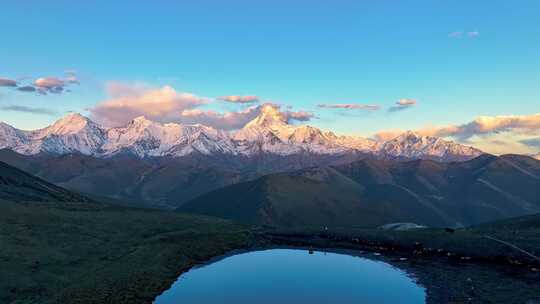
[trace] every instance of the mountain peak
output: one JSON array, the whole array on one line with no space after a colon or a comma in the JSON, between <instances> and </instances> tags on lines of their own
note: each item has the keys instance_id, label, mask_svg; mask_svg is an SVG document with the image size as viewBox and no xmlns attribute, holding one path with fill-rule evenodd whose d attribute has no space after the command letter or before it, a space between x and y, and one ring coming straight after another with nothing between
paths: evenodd
<instances>
[{"instance_id":1,"label":"mountain peak","mask_svg":"<svg viewBox=\"0 0 540 304\"><path fill-rule=\"evenodd\" d=\"M135 125L143 125L147 126L155 123L155 122L148 119L144 116L141 115L133 119L130 124Z\"/></svg>"},{"instance_id":2,"label":"mountain peak","mask_svg":"<svg viewBox=\"0 0 540 304\"><path fill-rule=\"evenodd\" d=\"M78 113L71 113L56 121L53 125L49 127L47 133L51 133L59 135L70 134L76 133L84 128L89 125L94 125L94 123L88 118Z\"/></svg>"},{"instance_id":3,"label":"mountain peak","mask_svg":"<svg viewBox=\"0 0 540 304\"><path fill-rule=\"evenodd\" d=\"M409 130L405 132L398 136L398 138L409 139L417 139L423 137L423 136L416 132L411 130Z\"/></svg>"},{"instance_id":4,"label":"mountain peak","mask_svg":"<svg viewBox=\"0 0 540 304\"><path fill-rule=\"evenodd\" d=\"M79 113L73 112L74 113L70 113L59 120L62 121L70 122L77 121L88 121L89 119Z\"/></svg>"},{"instance_id":5,"label":"mountain peak","mask_svg":"<svg viewBox=\"0 0 540 304\"><path fill-rule=\"evenodd\" d=\"M266 127L278 125L286 125L287 121L286 117L279 111L279 107L271 104L266 104L261 106L259 115L247 124L246 123L246 127Z\"/></svg>"},{"instance_id":6,"label":"mountain peak","mask_svg":"<svg viewBox=\"0 0 540 304\"><path fill-rule=\"evenodd\" d=\"M413 131L407 131L395 138L382 144L381 148L382 154L388 157L411 159L430 159L452 161L458 161L469 160L482 154L483 152L477 149L457 143L452 141L448 141L438 137L428 136L423 136Z\"/></svg>"},{"instance_id":7,"label":"mountain peak","mask_svg":"<svg viewBox=\"0 0 540 304\"><path fill-rule=\"evenodd\" d=\"M140 115L142 116L139 116L133 119L133 121L148 121L148 120L144 115Z\"/></svg>"}]
</instances>

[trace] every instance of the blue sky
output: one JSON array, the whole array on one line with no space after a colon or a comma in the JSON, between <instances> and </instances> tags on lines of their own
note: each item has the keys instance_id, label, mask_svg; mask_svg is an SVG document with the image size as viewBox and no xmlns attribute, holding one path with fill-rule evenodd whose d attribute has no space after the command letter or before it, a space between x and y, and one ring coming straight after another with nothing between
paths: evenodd
<instances>
[{"instance_id":1,"label":"blue sky","mask_svg":"<svg viewBox=\"0 0 540 304\"><path fill-rule=\"evenodd\" d=\"M69 93L44 95L24 93L0 87L0 106L18 105L53 110L56 115L42 115L13 111L0 111L0 120L28 129L43 127L69 111L83 112L109 98L106 88L112 81L158 88L169 85L179 92L188 92L207 98L229 95L255 95L264 100L315 113L317 117L308 123L338 132L368 136L382 130L396 129L403 130L439 126L466 124L479 116L513 115L530 115L540 112L540 20L540 1L349 1L201 1L11 1L3 4L0 13L0 77L25 81L47 76L64 77L66 71L75 71L81 85L71 85ZM372 104L381 106L379 111L319 108L323 104ZM213 103L201 107L218 111L237 111L247 106ZM406 110L393 112L387 110L401 99L412 99L418 102ZM537 136L529 132L518 138Z\"/></svg>"}]
</instances>

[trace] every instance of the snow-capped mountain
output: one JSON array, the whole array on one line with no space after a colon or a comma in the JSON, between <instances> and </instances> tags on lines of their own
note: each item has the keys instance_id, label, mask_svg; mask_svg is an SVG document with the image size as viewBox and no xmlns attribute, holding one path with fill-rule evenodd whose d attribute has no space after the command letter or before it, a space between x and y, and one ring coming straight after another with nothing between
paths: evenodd
<instances>
[{"instance_id":1,"label":"snow-capped mountain","mask_svg":"<svg viewBox=\"0 0 540 304\"><path fill-rule=\"evenodd\" d=\"M261 108L261 114L232 135L239 148L240 153L248 155L261 152L266 153L273 153L283 155L289 155L299 153L330 154L341 154L354 151L361 152L373 152L377 142L359 137L347 136L337 136L331 132L324 132L319 129L306 125L295 126L288 124L284 115L277 109L270 105L266 105Z\"/></svg>"},{"instance_id":2,"label":"snow-capped mountain","mask_svg":"<svg viewBox=\"0 0 540 304\"><path fill-rule=\"evenodd\" d=\"M9 148L15 150L16 152L25 153L17 149L19 147L26 147L30 142L26 132L19 130L5 123L0 122L0 148Z\"/></svg>"},{"instance_id":3,"label":"snow-capped mountain","mask_svg":"<svg viewBox=\"0 0 540 304\"><path fill-rule=\"evenodd\" d=\"M49 127L29 133L29 137L32 141L31 150L35 153L42 151L59 154L63 154L77 152L84 154L94 154L106 141L104 130L98 125L89 119L79 114L74 113L67 116L59 120Z\"/></svg>"},{"instance_id":4,"label":"snow-capped mountain","mask_svg":"<svg viewBox=\"0 0 540 304\"><path fill-rule=\"evenodd\" d=\"M234 149L229 137L225 132L201 125L185 125L173 123L163 124L151 121L143 117L138 117L122 127L107 129L107 141L102 148L103 155L112 155L124 152L128 152L141 157L150 156L162 156L166 155L177 156L182 156L197 152L207 155L215 153L233 153Z\"/></svg>"},{"instance_id":5,"label":"snow-capped mountain","mask_svg":"<svg viewBox=\"0 0 540 304\"><path fill-rule=\"evenodd\" d=\"M95 123L87 118L79 114L71 114L59 120L49 127L33 131L25 131L16 129L6 124L0 125L0 148L9 148L19 153L29 155L44 152L58 154L64 154L76 152L89 155L94 154L106 141L103 129Z\"/></svg>"},{"instance_id":6,"label":"snow-capped mountain","mask_svg":"<svg viewBox=\"0 0 540 304\"><path fill-rule=\"evenodd\" d=\"M408 131L395 138L388 141L381 145L378 154L384 157L389 158L420 159L432 159L450 161L460 161L480 156L483 152L475 148L459 144L436 137L426 136L422 136L412 131Z\"/></svg>"},{"instance_id":7,"label":"snow-capped mountain","mask_svg":"<svg viewBox=\"0 0 540 304\"><path fill-rule=\"evenodd\" d=\"M417 159L424 158L445 161L458 161L471 159L482 154L480 150L434 137L422 136L410 131L386 142L381 142L356 136L339 136L308 125L295 125L289 124L284 114L271 105L266 105L261 108L260 114L241 129L234 132L228 132L199 124L191 125L175 123L162 123L151 121L143 117L137 117L123 127L105 128L79 114L71 114L59 120L49 127L33 131L19 130L4 123L0 123L0 149L5 148L27 155L42 153L64 154L76 152L97 157L107 157L123 153L127 153L141 157L152 157L165 156L180 157L192 154L213 155L234 155L250 157L265 154L285 156L300 154L307 155L319 155L340 156L358 153L371 155L377 158L408 159Z\"/></svg>"}]
</instances>

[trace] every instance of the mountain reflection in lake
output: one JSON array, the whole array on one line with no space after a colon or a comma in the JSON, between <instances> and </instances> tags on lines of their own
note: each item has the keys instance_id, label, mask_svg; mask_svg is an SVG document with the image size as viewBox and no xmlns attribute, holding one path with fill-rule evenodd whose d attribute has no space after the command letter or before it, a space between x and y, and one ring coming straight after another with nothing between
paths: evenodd
<instances>
[{"instance_id":1,"label":"mountain reflection in lake","mask_svg":"<svg viewBox=\"0 0 540 304\"><path fill-rule=\"evenodd\" d=\"M155 299L155 304L198 303L263 303L308 303L312 304L327 303L356 303L374 304L393 303L410 304L425 303L425 291L403 272L385 263L344 254L315 252L311 254L304 250L283 249L263 250L231 256L203 267L195 268L184 274L166 291Z\"/></svg>"}]
</instances>

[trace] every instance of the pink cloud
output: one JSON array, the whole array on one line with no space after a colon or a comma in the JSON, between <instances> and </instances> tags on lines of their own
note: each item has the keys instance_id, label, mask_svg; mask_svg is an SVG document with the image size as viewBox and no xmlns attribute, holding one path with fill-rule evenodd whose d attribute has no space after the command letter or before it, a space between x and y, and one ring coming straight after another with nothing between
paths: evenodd
<instances>
[{"instance_id":1,"label":"pink cloud","mask_svg":"<svg viewBox=\"0 0 540 304\"><path fill-rule=\"evenodd\" d=\"M46 88L48 89L56 87L61 87L65 85L64 81L58 78L52 77L45 77L41 78L38 78L38 79L34 81L34 85L41 88Z\"/></svg>"},{"instance_id":2,"label":"pink cloud","mask_svg":"<svg viewBox=\"0 0 540 304\"><path fill-rule=\"evenodd\" d=\"M250 107L240 111L236 111L221 113L211 110L189 109L182 111L180 120L184 123L189 123L193 124L198 123L214 127L218 129L229 130L242 128L247 123L256 117L259 112L259 107L255 106L254 107Z\"/></svg>"},{"instance_id":3,"label":"pink cloud","mask_svg":"<svg viewBox=\"0 0 540 304\"><path fill-rule=\"evenodd\" d=\"M110 83L107 88L111 99L105 101L90 109L89 110L93 118L106 125L121 125L126 123L136 117L143 116L156 121L165 122L179 121L184 110L191 109L207 103L208 99L197 96L193 94L177 92L170 86L165 86L160 88L152 89L138 85L132 86L119 83Z\"/></svg>"},{"instance_id":4,"label":"pink cloud","mask_svg":"<svg viewBox=\"0 0 540 304\"><path fill-rule=\"evenodd\" d=\"M395 104L402 106L411 106L416 104L417 102L416 100L412 99L401 99Z\"/></svg>"},{"instance_id":5,"label":"pink cloud","mask_svg":"<svg viewBox=\"0 0 540 304\"><path fill-rule=\"evenodd\" d=\"M475 136L485 136L505 132L511 132L516 134L529 135L540 135L540 113L528 115L512 115L490 116L481 116L470 122L458 125L449 125L441 127L427 127L415 131L421 135L443 137L453 137L461 141L466 141ZM398 135L403 131L395 130L377 132L374 137L382 139L388 138L394 135Z\"/></svg>"},{"instance_id":6,"label":"pink cloud","mask_svg":"<svg viewBox=\"0 0 540 304\"><path fill-rule=\"evenodd\" d=\"M343 109L352 110L364 110L375 111L380 109L380 106L376 105L356 104L319 104L318 107L321 108Z\"/></svg>"},{"instance_id":7,"label":"pink cloud","mask_svg":"<svg viewBox=\"0 0 540 304\"><path fill-rule=\"evenodd\" d=\"M475 135L481 135L493 133L497 133L510 131L525 134L535 134L540 132L540 113L529 115L512 115L490 116L481 116L468 123L460 125L451 125L439 128L433 128L429 131L438 136L451 136L463 139L467 139Z\"/></svg>"},{"instance_id":8,"label":"pink cloud","mask_svg":"<svg viewBox=\"0 0 540 304\"><path fill-rule=\"evenodd\" d=\"M389 108L389 112L394 112L404 110L412 107L416 105L417 103L417 101L413 99L403 98L396 102L395 105Z\"/></svg>"},{"instance_id":9,"label":"pink cloud","mask_svg":"<svg viewBox=\"0 0 540 304\"><path fill-rule=\"evenodd\" d=\"M0 78L0 87L17 87L17 81L10 79L4 78Z\"/></svg>"},{"instance_id":10,"label":"pink cloud","mask_svg":"<svg viewBox=\"0 0 540 304\"><path fill-rule=\"evenodd\" d=\"M241 128L260 114L262 108L270 106L278 110L287 122L304 121L308 121L314 118L314 114L309 112L301 111L280 111L281 106L270 103L266 103L258 106L252 106L240 111L236 111L221 113L211 110L189 109L182 112L181 121L185 123L199 123L211 126L218 129L231 130Z\"/></svg>"},{"instance_id":11,"label":"pink cloud","mask_svg":"<svg viewBox=\"0 0 540 304\"><path fill-rule=\"evenodd\" d=\"M315 117L314 113L310 112L302 111L284 111L286 112L282 112L282 113L286 118L288 122L300 121L301 122L309 121Z\"/></svg>"},{"instance_id":12,"label":"pink cloud","mask_svg":"<svg viewBox=\"0 0 540 304\"><path fill-rule=\"evenodd\" d=\"M238 103L242 104L251 103L255 103L259 101L259 97L252 95L244 96L233 95L229 96L224 96L218 97L218 99L224 101L232 103Z\"/></svg>"},{"instance_id":13,"label":"pink cloud","mask_svg":"<svg viewBox=\"0 0 540 304\"><path fill-rule=\"evenodd\" d=\"M395 129L391 130L385 130L377 132L373 137L375 140L380 141L387 141L397 137L398 136L405 132L402 130L398 130Z\"/></svg>"},{"instance_id":14,"label":"pink cloud","mask_svg":"<svg viewBox=\"0 0 540 304\"><path fill-rule=\"evenodd\" d=\"M132 85L121 83L110 83L107 87L108 94L111 98L89 109L93 119L107 126L117 126L122 125L139 116L144 116L149 119L160 122L176 122L190 124L199 123L221 129L228 130L241 128L248 122L256 117L260 112L261 107L269 105L279 110L279 105L267 103L263 105L251 106L240 111L220 112L209 109L200 109L201 106L213 103L211 99L200 97L194 94L178 92L173 88L169 86L158 88L152 88L142 85ZM314 117L313 113L302 111L292 111L288 110L281 112L288 121L308 121Z\"/></svg>"},{"instance_id":15,"label":"pink cloud","mask_svg":"<svg viewBox=\"0 0 540 304\"><path fill-rule=\"evenodd\" d=\"M21 92L36 92L40 94L45 95L49 93L60 94L68 91L66 88L70 85L76 84L80 84L80 83L77 77L74 73L69 73L65 78L49 77L43 77L39 78L34 81L30 82L26 82L27 77L21 78L17 81L10 79L4 78L0 78L0 87L12 87L16 89Z\"/></svg>"}]
</instances>

